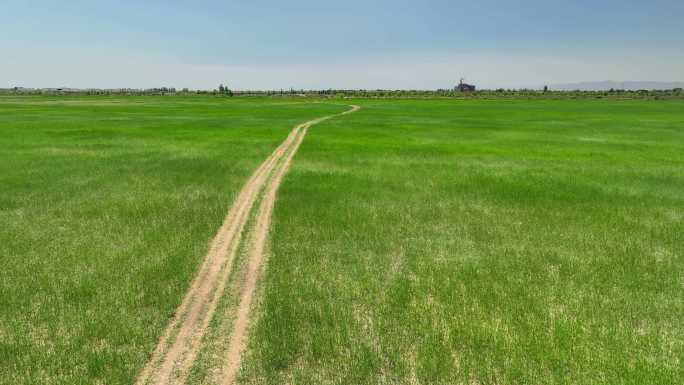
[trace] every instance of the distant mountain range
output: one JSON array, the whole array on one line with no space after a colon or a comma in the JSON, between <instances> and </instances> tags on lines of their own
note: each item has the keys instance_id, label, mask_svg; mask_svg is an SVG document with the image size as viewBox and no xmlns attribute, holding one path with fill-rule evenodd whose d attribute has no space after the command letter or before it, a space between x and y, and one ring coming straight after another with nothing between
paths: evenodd
<instances>
[{"instance_id":1,"label":"distant mountain range","mask_svg":"<svg viewBox=\"0 0 684 385\"><path fill-rule=\"evenodd\" d=\"M619 90L667 90L677 88L684 88L684 82L667 82L645 81L626 81L622 82L612 81L601 81L599 82L584 82L561 84L553 84L549 85L549 89L554 90L569 90L592 91L603 91L612 89Z\"/></svg>"}]
</instances>

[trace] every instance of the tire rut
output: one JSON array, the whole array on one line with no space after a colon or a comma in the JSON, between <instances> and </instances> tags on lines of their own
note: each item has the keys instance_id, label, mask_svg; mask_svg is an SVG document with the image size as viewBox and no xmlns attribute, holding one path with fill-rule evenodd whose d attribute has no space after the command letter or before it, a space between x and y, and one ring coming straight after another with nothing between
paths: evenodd
<instances>
[{"instance_id":1,"label":"tire rut","mask_svg":"<svg viewBox=\"0 0 684 385\"><path fill-rule=\"evenodd\" d=\"M237 310L237 316L233 326L233 330L230 340L226 359L223 367L221 376L223 385L232 385L235 381L240 368L242 354L245 349L249 327L252 321L250 316L252 305L255 295L259 278L263 269L263 264L266 257L266 247L272 214L275 203L278 188L309 128L314 125L332 117L328 116L304 124L293 145L275 171L266 188L264 197L260 203L253 231L251 235L248 266L244 278L245 282ZM355 112L361 108L358 106L350 106L353 108L338 115L343 115Z\"/></svg>"},{"instance_id":2,"label":"tire rut","mask_svg":"<svg viewBox=\"0 0 684 385\"><path fill-rule=\"evenodd\" d=\"M228 363L237 363L236 369L224 370L225 379L232 378L227 384L232 383L239 367L241 353L244 348L244 341L250 321L249 312L264 254L264 249L277 189L308 128L338 115L331 115L306 122L293 128L289 135L257 169L248 180L240 192L210 245L209 251L174 316L166 328L150 358L137 378L136 385L161 385L184 384L200 349L202 340L223 294L250 213L261 192L266 191L260 203L252 238L250 242L248 267L245 285L238 308L238 315L231 338ZM338 116L359 110L357 105Z\"/></svg>"}]
</instances>

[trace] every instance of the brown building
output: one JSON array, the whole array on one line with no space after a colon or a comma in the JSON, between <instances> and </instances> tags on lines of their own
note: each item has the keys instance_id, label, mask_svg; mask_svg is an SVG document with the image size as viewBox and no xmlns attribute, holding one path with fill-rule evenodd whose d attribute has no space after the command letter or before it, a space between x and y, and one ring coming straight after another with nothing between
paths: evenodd
<instances>
[{"instance_id":1,"label":"brown building","mask_svg":"<svg viewBox=\"0 0 684 385\"><path fill-rule=\"evenodd\" d=\"M476 90L476 87L473 85L467 84L463 82L463 79L461 79L458 85L454 88L456 91L463 92L472 92Z\"/></svg>"}]
</instances>

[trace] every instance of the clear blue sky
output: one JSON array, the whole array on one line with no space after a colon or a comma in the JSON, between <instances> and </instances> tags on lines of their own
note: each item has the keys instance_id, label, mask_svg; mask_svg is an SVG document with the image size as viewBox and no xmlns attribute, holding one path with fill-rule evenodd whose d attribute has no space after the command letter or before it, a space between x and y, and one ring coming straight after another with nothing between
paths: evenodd
<instances>
[{"instance_id":1,"label":"clear blue sky","mask_svg":"<svg viewBox=\"0 0 684 385\"><path fill-rule=\"evenodd\" d=\"M222 81L236 88L434 88L451 86L461 77L484 87L538 86L549 83L606 80L639 80L684 81L684 0L422 0L358 0L336 1L293 0L285 1L263 0L240 1L108 0L101 1L71 0L4 0L0 9L0 86L144 87L159 86L214 88Z\"/></svg>"}]
</instances>

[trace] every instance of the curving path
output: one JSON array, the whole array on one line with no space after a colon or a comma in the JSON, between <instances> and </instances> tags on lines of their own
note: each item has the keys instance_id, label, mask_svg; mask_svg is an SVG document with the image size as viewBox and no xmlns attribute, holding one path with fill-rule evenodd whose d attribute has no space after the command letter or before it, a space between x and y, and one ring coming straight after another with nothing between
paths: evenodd
<instances>
[{"instance_id":1,"label":"curving path","mask_svg":"<svg viewBox=\"0 0 684 385\"><path fill-rule=\"evenodd\" d=\"M201 347L202 342L224 290L252 208L258 200L257 217L249 239L248 260L242 289L224 366L221 370L222 384L233 384L239 369L251 322L251 308L265 257L265 250L272 213L278 188L309 127L334 117L359 111L360 106L350 106L351 109L340 114L327 116L309 121L295 127L288 136L257 169L242 189L210 246L208 253L183 300L159 341L155 350L136 381L136 385L159 385L184 384Z\"/></svg>"}]
</instances>

